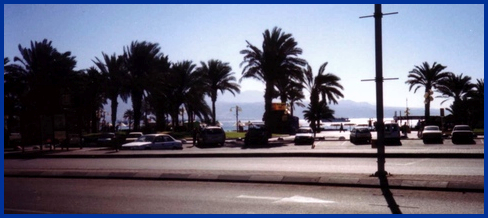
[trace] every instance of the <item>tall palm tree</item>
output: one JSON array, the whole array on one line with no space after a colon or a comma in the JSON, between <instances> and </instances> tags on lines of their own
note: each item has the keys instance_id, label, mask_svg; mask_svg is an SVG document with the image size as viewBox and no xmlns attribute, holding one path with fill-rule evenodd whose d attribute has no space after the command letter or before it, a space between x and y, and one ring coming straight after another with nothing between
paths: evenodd
<instances>
[{"instance_id":1,"label":"tall palm tree","mask_svg":"<svg viewBox=\"0 0 488 218\"><path fill-rule=\"evenodd\" d=\"M61 101L62 96L70 96L73 87L75 75L79 72L74 71L76 64L75 56L71 56L71 52L66 52L62 53L52 46L52 42L45 39L40 42L35 42L31 41L30 48L25 48L20 45L18 46L21 56L13 58L15 63L8 66L9 70L7 71L13 79L23 86L23 90L18 95L22 106L21 111L22 117L20 125L34 127L28 130L24 128L25 138L34 141L39 139L39 134L40 129L36 128L40 115L54 115L63 111L63 101Z\"/></svg>"},{"instance_id":2,"label":"tall palm tree","mask_svg":"<svg viewBox=\"0 0 488 218\"><path fill-rule=\"evenodd\" d=\"M200 73L205 80L208 94L211 99L212 103L212 125L216 125L216 114L215 103L217 100L218 92L219 90L222 94L226 91L230 91L235 97L235 93L240 93L240 85L234 82L236 79L233 75L232 69L229 65L229 63L223 63L222 61L213 59L208 61L208 64L204 62L201 62L201 67L197 68L196 72Z\"/></svg>"},{"instance_id":3,"label":"tall palm tree","mask_svg":"<svg viewBox=\"0 0 488 218\"><path fill-rule=\"evenodd\" d=\"M205 86L205 82L199 73L195 72L196 66L192 61L184 61L173 64L170 72L172 92L170 100L172 107L170 114L172 118L174 126L178 124L178 113L181 106L184 105L189 119L189 123L192 124L193 120L193 115L200 117L202 119L206 119L210 113L210 109L204 100L204 96L206 92Z\"/></svg>"},{"instance_id":4,"label":"tall palm tree","mask_svg":"<svg viewBox=\"0 0 488 218\"><path fill-rule=\"evenodd\" d=\"M314 77L311 67L309 66L305 69L303 69L306 80L307 89L310 93L310 99L311 109L315 109L314 112L319 113L312 117L318 119L314 120L317 123L315 124L310 123L317 128L321 127L320 126L320 120L324 118L330 118L320 114L323 111L327 111L324 109L320 109L332 103L338 105L338 99L344 97L341 91L345 88L339 83L340 79L339 77L331 73L324 74L325 69L328 63L326 62L319 67L318 75ZM322 99L319 99L321 95Z\"/></svg>"},{"instance_id":5,"label":"tall palm tree","mask_svg":"<svg viewBox=\"0 0 488 218\"><path fill-rule=\"evenodd\" d=\"M122 100L126 103L129 96L128 90L124 89L127 82L127 72L125 69L123 56L117 56L114 52L114 54L110 56L102 52L103 61L96 57L96 61L93 61L100 71L105 78L106 83L102 86L106 89L107 98L111 100L111 116L112 126L115 127L116 125L117 112L118 102L118 97L120 96Z\"/></svg>"},{"instance_id":6,"label":"tall palm tree","mask_svg":"<svg viewBox=\"0 0 488 218\"><path fill-rule=\"evenodd\" d=\"M262 50L247 41L247 49L241 51L240 53L244 55L244 59L240 66L245 65L242 74L241 80L244 78L253 78L265 83L265 92L264 96L265 100L265 114L264 119L266 127L269 128L271 120L271 110L274 88L280 78L286 77L287 74L296 74L297 68L306 65L306 61L298 57L298 56L302 54L302 49L297 47L297 43L291 34L287 34L282 32L281 28L274 27L272 31L266 30L263 34Z\"/></svg>"},{"instance_id":7,"label":"tall palm tree","mask_svg":"<svg viewBox=\"0 0 488 218\"><path fill-rule=\"evenodd\" d=\"M143 42L133 41L131 45L124 48L124 55L125 65L128 72L129 86L133 107L134 113L134 129L139 131L140 127L141 113L142 102L144 94L147 89L147 85L150 84L151 76L156 72L157 63L161 54L159 45L156 43L152 43L144 41Z\"/></svg>"},{"instance_id":8,"label":"tall palm tree","mask_svg":"<svg viewBox=\"0 0 488 218\"><path fill-rule=\"evenodd\" d=\"M166 128L166 114L169 113L170 109L171 102L168 101L171 97L173 89L171 85L172 83L172 79L170 76L171 63L167 55L166 56L162 54L157 62L157 66L156 73L152 77L148 86L148 90L147 99L149 103L153 109L152 113L156 116L156 129L161 131Z\"/></svg>"},{"instance_id":9,"label":"tall palm tree","mask_svg":"<svg viewBox=\"0 0 488 218\"><path fill-rule=\"evenodd\" d=\"M435 61L431 67L427 62L423 62L421 66L415 66L415 68L409 72L408 79L405 83L409 85L409 91L411 91L415 86L414 93L420 88L423 87L425 88L425 118L426 122L430 122L430 104L431 98L430 93L434 91L433 88L435 89L438 84L440 80L447 77L450 73L442 71L447 67L436 62Z\"/></svg>"},{"instance_id":10,"label":"tall palm tree","mask_svg":"<svg viewBox=\"0 0 488 218\"><path fill-rule=\"evenodd\" d=\"M439 81L437 89L441 94L440 98L445 98L445 100L441 102L441 104L450 99L454 100L450 111L458 122L466 123L468 119L467 109L466 105L468 102L468 97L473 90L475 86L471 82L471 77L462 75L464 74L456 75L450 72L447 77L444 78Z\"/></svg>"},{"instance_id":11,"label":"tall palm tree","mask_svg":"<svg viewBox=\"0 0 488 218\"><path fill-rule=\"evenodd\" d=\"M91 67L82 73L77 81L78 82L77 95L78 97L77 104L80 105L80 113L79 118L83 124L83 128L88 132L97 132L100 120L97 116L97 111L103 108L103 106L106 102L106 97L104 85L105 85L105 78L95 67Z\"/></svg>"}]
</instances>

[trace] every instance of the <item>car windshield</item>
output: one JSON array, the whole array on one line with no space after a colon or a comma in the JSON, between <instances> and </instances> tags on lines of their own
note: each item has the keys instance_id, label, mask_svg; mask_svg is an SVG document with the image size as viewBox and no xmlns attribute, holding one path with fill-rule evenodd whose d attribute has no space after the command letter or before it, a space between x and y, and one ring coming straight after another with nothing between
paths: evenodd
<instances>
[{"instance_id":1,"label":"car windshield","mask_svg":"<svg viewBox=\"0 0 488 218\"><path fill-rule=\"evenodd\" d=\"M126 137L129 138L137 138L141 136L141 134L130 134Z\"/></svg>"},{"instance_id":2,"label":"car windshield","mask_svg":"<svg viewBox=\"0 0 488 218\"><path fill-rule=\"evenodd\" d=\"M140 137L135 141L140 142L152 142L154 140L155 136L142 136Z\"/></svg>"},{"instance_id":3,"label":"car windshield","mask_svg":"<svg viewBox=\"0 0 488 218\"><path fill-rule=\"evenodd\" d=\"M311 129L299 129L298 128L297 133L313 133Z\"/></svg>"},{"instance_id":4,"label":"car windshield","mask_svg":"<svg viewBox=\"0 0 488 218\"><path fill-rule=\"evenodd\" d=\"M357 129L358 132L363 133L369 133L370 132L369 129L365 128L364 128Z\"/></svg>"},{"instance_id":5,"label":"car windshield","mask_svg":"<svg viewBox=\"0 0 488 218\"><path fill-rule=\"evenodd\" d=\"M223 130L219 128L212 128L210 129L206 129L205 128L204 133L209 134L222 134L223 132Z\"/></svg>"},{"instance_id":6,"label":"car windshield","mask_svg":"<svg viewBox=\"0 0 488 218\"><path fill-rule=\"evenodd\" d=\"M454 130L464 130L471 131L470 127L468 126L458 126L460 127L455 127Z\"/></svg>"},{"instance_id":7,"label":"car windshield","mask_svg":"<svg viewBox=\"0 0 488 218\"><path fill-rule=\"evenodd\" d=\"M435 126L429 126L425 127L425 130L439 130L439 127Z\"/></svg>"}]
</instances>

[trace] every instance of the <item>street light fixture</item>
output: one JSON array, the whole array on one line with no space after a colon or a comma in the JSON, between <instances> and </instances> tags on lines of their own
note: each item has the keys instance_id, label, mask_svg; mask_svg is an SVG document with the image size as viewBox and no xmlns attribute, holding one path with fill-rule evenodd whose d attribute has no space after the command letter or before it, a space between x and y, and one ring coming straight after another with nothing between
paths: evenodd
<instances>
[{"instance_id":1,"label":"street light fixture","mask_svg":"<svg viewBox=\"0 0 488 218\"><path fill-rule=\"evenodd\" d=\"M239 111L242 111L242 108L236 105L235 107L231 107L230 110L232 113L232 109L235 108L236 114L236 132L239 132L238 116Z\"/></svg>"}]
</instances>

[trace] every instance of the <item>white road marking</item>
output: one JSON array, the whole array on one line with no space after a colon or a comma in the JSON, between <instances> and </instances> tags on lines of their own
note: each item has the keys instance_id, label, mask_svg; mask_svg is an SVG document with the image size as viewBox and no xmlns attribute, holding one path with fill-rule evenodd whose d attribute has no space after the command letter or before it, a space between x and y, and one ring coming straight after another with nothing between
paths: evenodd
<instances>
[{"instance_id":1,"label":"white road marking","mask_svg":"<svg viewBox=\"0 0 488 218\"><path fill-rule=\"evenodd\" d=\"M32 210L18 209L4 208L4 212L7 211L7 212L18 213L26 213L43 214L53 214L53 212L40 211Z\"/></svg>"},{"instance_id":2,"label":"white road marking","mask_svg":"<svg viewBox=\"0 0 488 218\"><path fill-rule=\"evenodd\" d=\"M264 200L268 200L275 201L272 203L282 203L286 202L301 203L319 203L323 204L330 203L336 203L333 201L329 201L316 198L307 197L299 196L294 196L287 198L272 197L264 196L256 196L241 195L236 197L239 198L257 199Z\"/></svg>"},{"instance_id":3,"label":"white road marking","mask_svg":"<svg viewBox=\"0 0 488 218\"><path fill-rule=\"evenodd\" d=\"M429 159L424 158L426 159L421 159L417 161L410 162L401 164L392 164L390 165L397 166L408 166L413 165L427 160Z\"/></svg>"},{"instance_id":4,"label":"white road marking","mask_svg":"<svg viewBox=\"0 0 488 218\"><path fill-rule=\"evenodd\" d=\"M243 198L254 199L269 200L279 200L282 198L274 197L258 196L253 196L243 195L239 195L241 196L237 196L237 198Z\"/></svg>"}]
</instances>

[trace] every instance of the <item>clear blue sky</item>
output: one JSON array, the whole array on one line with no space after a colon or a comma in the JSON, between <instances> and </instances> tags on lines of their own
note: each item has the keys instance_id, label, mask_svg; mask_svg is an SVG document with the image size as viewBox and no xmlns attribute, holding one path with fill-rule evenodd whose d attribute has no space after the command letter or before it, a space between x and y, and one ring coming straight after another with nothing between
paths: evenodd
<instances>
[{"instance_id":1,"label":"clear blue sky","mask_svg":"<svg viewBox=\"0 0 488 218\"><path fill-rule=\"evenodd\" d=\"M344 88L344 99L360 102L376 103L374 82L361 82L361 79L371 79L375 77L374 18L360 19L358 17L373 14L375 6L369 5L4 5L4 55L12 60L14 56L19 56L18 45L29 47L31 41L51 40L55 48L62 52L71 51L78 61L76 69L85 69L94 65L92 61L103 53L122 54L124 47L136 40L158 43L162 51L172 62L191 60L197 63L211 59L219 59L230 64L237 77L241 77L242 69L240 65L244 57L239 52L246 48L246 41L261 47L263 31L277 26L287 33L291 33L303 50L302 58L306 59L316 73L322 63L329 62L326 71L338 75ZM405 83L409 71L426 61L430 63L437 62L447 66L447 71L472 76L473 82L484 77L484 5L383 5L383 12L400 12L396 15L383 16L383 65L385 78L400 78L384 82L384 105L404 107L408 98L408 107L423 107L423 89L414 94ZM264 85L249 78L241 83L242 91L264 90ZM432 108L449 107L450 101L440 105L441 99L436 99L431 103ZM247 99L237 96L236 101L260 101L263 99ZM221 98L229 101L229 95Z\"/></svg>"}]
</instances>

